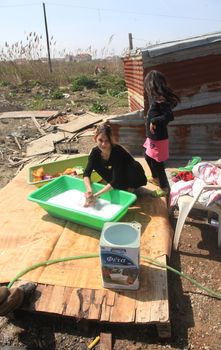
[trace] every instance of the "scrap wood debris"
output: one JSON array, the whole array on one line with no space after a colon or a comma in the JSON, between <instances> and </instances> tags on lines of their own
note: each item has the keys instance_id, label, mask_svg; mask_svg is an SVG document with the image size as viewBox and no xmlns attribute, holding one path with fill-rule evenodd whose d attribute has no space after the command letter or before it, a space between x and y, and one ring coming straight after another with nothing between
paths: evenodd
<instances>
[{"instance_id":1,"label":"scrap wood debris","mask_svg":"<svg viewBox=\"0 0 221 350\"><path fill-rule=\"evenodd\" d=\"M17 167L20 171L26 163L33 161L38 157L44 155L52 156L58 154L73 154L78 153L78 146L79 138L86 136L93 136L94 126L100 122L104 121L106 116L102 115L98 115L94 113L81 111L75 114L70 113L71 111L66 110L64 111L51 112L49 111L25 111L2 113L0 115L0 122L7 128L5 133L0 135L0 160L8 163L8 167Z\"/></svg>"}]
</instances>

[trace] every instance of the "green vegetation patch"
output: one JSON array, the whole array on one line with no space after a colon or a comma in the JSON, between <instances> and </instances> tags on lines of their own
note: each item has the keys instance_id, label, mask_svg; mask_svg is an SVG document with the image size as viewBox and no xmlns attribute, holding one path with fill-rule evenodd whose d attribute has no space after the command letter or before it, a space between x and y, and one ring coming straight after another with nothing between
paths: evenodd
<instances>
[{"instance_id":1,"label":"green vegetation patch","mask_svg":"<svg viewBox=\"0 0 221 350\"><path fill-rule=\"evenodd\" d=\"M6 81L2 80L0 80L0 87L4 87L9 85L10 84Z\"/></svg>"},{"instance_id":2,"label":"green vegetation patch","mask_svg":"<svg viewBox=\"0 0 221 350\"><path fill-rule=\"evenodd\" d=\"M105 72L100 75L98 85L99 93L103 94L104 91L109 95L114 97L126 91L126 87L124 79L120 75L116 74L108 73Z\"/></svg>"},{"instance_id":3,"label":"green vegetation patch","mask_svg":"<svg viewBox=\"0 0 221 350\"><path fill-rule=\"evenodd\" d=\"M108 109L107 105L106 105L99 101L95 101L90 108L90 111L96 113L103 113L107 111Z\"/></svg>"},{"instance_id":4,"label":"green vegetation patch","mask_svg":"<svg viewBox=\"0 0 221 350\"><path fill-rule=\"evenodd\" d=\"M81 91L85 89L85 88L88 89L96 88L97 86L97 82L95 78L85 75L79 75L79 76L73 79L72 84L72 91Z\"/></svg>"},{"instance_id":5,"label":"green vegetation patch","mask_svg":"<svg viewBox=\"0 0 221 350\"><path fill-rule=\"evenodd\" d=\"M54 99L52 100L60 99L64 98L64 96L63 92L59 89L54 89L56 90L51 90L49 94L49 98Z\"/></svg>"}]
</instances>

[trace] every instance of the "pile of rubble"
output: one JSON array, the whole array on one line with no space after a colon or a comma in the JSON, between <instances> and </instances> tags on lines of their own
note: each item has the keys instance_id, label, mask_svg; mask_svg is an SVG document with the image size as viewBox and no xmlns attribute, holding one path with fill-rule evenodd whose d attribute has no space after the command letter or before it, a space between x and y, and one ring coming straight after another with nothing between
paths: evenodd
<instances>
[{"instance_id":1,"label":"pile of rubble","mask_svg":"<svg viewBox=\"0 0 221 350\"><path fill-rule=\"evenodd\" d=\"M60 154L68 154L79 153L78 144L79 138L93 135L94 126L98 123L106 120L108 116L95 114L90 112L80 112L77 114L68 114L68 112L42 111L21 111L17 112L5 112L0 114L0 122L1 126L0 137L0 165L7 164L11 167L18 167L19 172L25 163L36 158L44 156L48 159L51 155Z\"/></svg>"}]
</instances>

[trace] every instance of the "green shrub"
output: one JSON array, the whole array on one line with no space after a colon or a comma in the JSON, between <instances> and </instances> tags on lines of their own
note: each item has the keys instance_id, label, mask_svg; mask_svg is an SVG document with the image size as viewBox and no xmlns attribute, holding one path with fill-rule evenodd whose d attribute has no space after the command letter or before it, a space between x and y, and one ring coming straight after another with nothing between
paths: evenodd
<instances>
[{"instance_id":1,"label":"green shrub","mask_svg":"<svg viewBox=\"0 0 221 350\"><path fill-rule=\"evenodd\" d=\"M64 97L63 92L59 89L54 89L56 90L51 90L49 94L49 98L56 100L54 99L62 99Z\"/></svg>"},{"instance_id":2,"label":"green shrub","mask_svg":"<svg viewBox=\"0 0 221 350\"><path fill-rule=\"evenodd\" d=\"M107 111L108 109L108 107L104 104L98 101L97 101L95 102L94 102L90 108L90 111L96 113L103 113Z\"/></svg>"},{"instance_id":3,"label":"green shrub","mask_svg":"<svg viewBox=\"0 0 221 350\"><path fill-rule=\"evenodd\" d=\"M102 95L106 94L107 91L105 91L107 90L101 87L98 87L97 90L98 94Z\"/></svg>"},{"instance_id":4,"label":"green shrub","mask_svg":"<svg viewBox=\"0 0 221 350\"><path fill-rule=\"evenodd\" d=\"M44 96L40 93L36 93L31 100L26 103L27 107L31 109L32 110L41 110L46 109L46 105L44 104L46 104Z\"/></svg>"},{"instance_id":5,"label":"green shrub","mask_svg":"<svg viewBox=\"0 0 221 350\"><path fill-rule=\"evenodd\" d=\"M0 80L0 86L3 87L7 86L10 84L6 81L2 80Z\"/></svg>"},{"instance_id":6,"label":"green shrub","mask_svg":"<svg viewBox=\"0 0 221 350\"><path fill-rule=\"evenodd\" d=\"M106 73L102 73L99 78L99 80L98 84L100 89L105 90L107 94L114 97L125 91L126 91L126 87L124 79L119 75L115 74Z\"/></svg>"},{"instance_id":7,"label":"green shrub","mask_svg":"<svg viewBox=\"0 0 221 350\"><path fill-rule=\"evenodd\" d=\"M36 87L37 86L41 85L41 83L37 80L29 80L28 82L28 86L32 88Z\"/></svg>"},{"instance_id":8,"label":"green shrub","mask_svg":"<svg viewBox=\"0 0 221 350\"><path fill-rule=\"evenodd\" d=\"M97 83L95 79L90 77L86 75L81 75L77 77L72 81L72 91L81 91L85 88L90 89L95 88L97 85Z\"/></svg>"}]
</instances>

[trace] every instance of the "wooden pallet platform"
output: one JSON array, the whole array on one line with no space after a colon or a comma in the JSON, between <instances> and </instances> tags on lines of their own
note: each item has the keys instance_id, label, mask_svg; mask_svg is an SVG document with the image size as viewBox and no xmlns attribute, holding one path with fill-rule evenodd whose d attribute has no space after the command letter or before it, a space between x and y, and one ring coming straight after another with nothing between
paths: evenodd
<instances>
[{"instance_id":1,"label":"wooden pallet platform","mask_svg":"<svg viewBox=\"0 0 221 350\"><path fill-rule=\"evenodd\" d=\"M145 278L149 285L147 287L146 292L142 291L123 291L119 292L105 289L98 289L76 288L38 284L34 299L27 309L30 311L42 312L74 317L78 320L83 319L102 322L136 324L155 324L160 338L167 338L171 336L170 322L169 317L168 292L167 275L165 270L150 267L145 274ZM159 261L166 264L166 256L162 256Z\"/></svg>"},{"instance_id":2,"label":"wooden pallet platform","mask_svg":"<svg viewBox=\"0 0 221 350\"><path fill-rule=\"evenodd\" d=\"M28 307L29 311L49 313L81 319L112 323L135 324L156 324L160 338L170 337L171 333L169 314L168 291L167 270L154 266L141 259L140 278L140 288L136 291L127 290L123 291L117 291L102 288L99 262L99 258L82 260L61 263L36 269L22 277L18 284L28 281L33 281L38 283L36 292L32 301ZM25 169L18 174L9 184L0 191L0 210L2 214L2 228L0 234L0 283L6 283L20 271L26 267L38 262L59 257L78 255L86 253L99 252L99 240L100 232L61 220L52 218L44 212L42 208L33 203L27 201L27 195L36 188L26 184ZM141 246L141 254L156 259L165 264L170 252L173 232L170 226L167 213L166 200L161 198L152 198L146 194L139 197L137 201L121 221L126 222L136 221L141 223L142 227Z\"/></svg>"}]
</instances>

